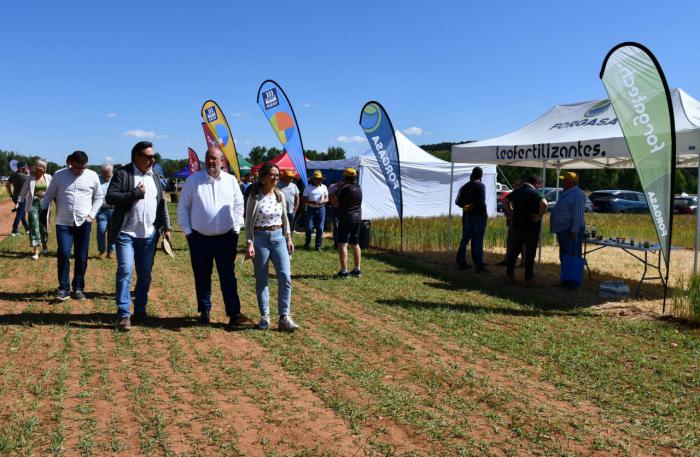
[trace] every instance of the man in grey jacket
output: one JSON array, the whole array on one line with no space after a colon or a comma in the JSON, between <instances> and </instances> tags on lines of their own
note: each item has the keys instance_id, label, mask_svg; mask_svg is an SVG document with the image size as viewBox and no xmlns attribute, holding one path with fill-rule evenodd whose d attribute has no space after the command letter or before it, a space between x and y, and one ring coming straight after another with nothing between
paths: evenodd
<instances>
[{"instance_id":1,"label":"man in grey jacket","mask_svg":"<svg viewBox=\"0 0 700 457\"><path fill-rule=\"evenodd\" d=\"M134 298L134 321L144 321L147 316L146 308L151 280L151 273L156 247L161 229L166 240L170 240L171 224L158 173L153 168L156 153L151 142L141 141L134 146L131 153L132 163L118 170L113 176L107 191L106 203L115 207L108 235L108 243L115 243L117 256L116 289L117 329L127 331L131 328L130 297L132 270L135 264L137 276Z\"/></svg>"}]
</instances>

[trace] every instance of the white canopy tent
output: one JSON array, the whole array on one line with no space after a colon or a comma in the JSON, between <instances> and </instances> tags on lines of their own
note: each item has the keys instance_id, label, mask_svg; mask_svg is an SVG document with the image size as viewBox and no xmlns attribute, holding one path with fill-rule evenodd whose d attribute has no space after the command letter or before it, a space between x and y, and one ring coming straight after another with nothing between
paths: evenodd
<instances>
[{"instance_id":1,"label":"white canopy tent","mask_svg":"<svg viewBox=\"0 0 700 457\"><path fill-rule=\"evenodd\" d=\"M551 168L585 169L606 168L634 168L624 138L609 100L595 100L586 102L555 106L531 123L506 135L482 141L452 146L452 160L457 163L468 162L477 162L529 167L542 167L544 161ZM680 89L671 90L676 129L677 167L697 167L700 144L700 102Z\"/></svg>"},{"instance_id":2,"label":"white canopy tent","mask_svg":"<svg viewBox=\"0 0 700 457\"><path fill-rule=\"evenodd\" d=\"M404 217L424 217L446 215L450 213L450 206L455 204L451 201L452 185L457 189L468 181L473 167L482 166L484 174L483 179L486 189L488 214L492 216L496 215L496 176L497 170L495 165L480 165L473 163L466 163L454 166L455 179L453 184L451 177L452 164L435 157L414 144L399 131L395 131L400 159ZM380 167L373 153L370 149L361 155L340 160L307 162L307 169L312 170L342 170L348 167L357 168L359 175L359 183L363 190L362 214L364 219L398 217L396 207Z\"/></svg>"},{"instance_id":3,"label":"white canopy tent","mask_svg":"<svg viewBox=\"0 0 700 457\"><path fill-rule=\"evenodd\" d=\"M623 134L609 100L596 100L564 105L557 105L529 124L503 136L476 142L452 146L452 160L457 163L475 162L528 167L579 169L621 168L634 168ZM676 151L678 167L698 167L698 149L700 145L700 102L680 89L672 89L671 93L676 129ZM696 214L695 272L697 272L697 259L700 231ZM700 179L698 179L698 194L700 194Z\"/></svg>"}]
</instances>

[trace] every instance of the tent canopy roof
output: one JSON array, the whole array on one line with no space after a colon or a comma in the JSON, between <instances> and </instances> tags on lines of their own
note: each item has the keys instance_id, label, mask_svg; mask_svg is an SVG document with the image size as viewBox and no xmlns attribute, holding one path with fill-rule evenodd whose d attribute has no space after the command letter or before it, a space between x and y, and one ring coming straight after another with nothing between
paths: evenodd
<instances>
[{"instance_id":1,"label":"tent canopy roof","mask_svg":"<svg viewBox=\"0 0 700 457\"><path fill-rule=\"evenodd\" d=\"M452 146L452 157L454 162L480 162L533 167L541 167L545 159L548 166L566 168L633 168L634 166L614 111L609 100L595 100L586 102L555 106L531 123L517 130L496 138ZM700 103L681 89L673 89L671 93L676 129L676 145L678 166L697 166L700 143Z\"/></svg>"},{"instance_id":2,"label":"tent canopy roof","mask_svg":"<svg viewBox=\"0 0 700 457\"><path fill-rule=\"evenodd\" d=\"M257 164L251 168L251 173L256 173L264 164L271 163L277 165L281 171L290 170L294 170L298 178L298 173L291 159L286 151L285 151L277 156L261 164Z\"/></svg>"},{"instance_id":3,"label":"tent canopy roof","mask_svg":"<svg viewBox=\"0 0 700 457\"><path fill-rule=\"evenodd\" d=\"M433 168L438 169L443 168L450 169L451 163L436 157L417 146L402 133L396 129L395 134L399 151L401 167L410 167L411 166ZM338 170L350 167L356 168L363 165L376 165L377 161L373 151L369 149L362 154L344 159L323 161L308 161L307 165L310 170L317 169L334 170ZM465 167L481 166L485 173L496 173L495 165L489 164L469 163L471 164L455 165L455 173Z\"/></svg>"}]
</instances>

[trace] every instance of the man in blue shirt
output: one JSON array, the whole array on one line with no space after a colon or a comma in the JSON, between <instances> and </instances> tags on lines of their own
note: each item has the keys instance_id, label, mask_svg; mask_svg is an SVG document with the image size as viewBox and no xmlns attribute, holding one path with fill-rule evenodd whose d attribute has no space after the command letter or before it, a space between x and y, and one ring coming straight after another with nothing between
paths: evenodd
<instances>
[{"instance_id":1,"label":"man in blue shirt","mask_svg":"<svg viewBox=\"0 0 700 457\"><path fill-rule=\"evenodd\" d=\"M582 250L582 242L585 226L584 215L586 200L586 196L578 186L578 177L576 173L572 172L567 172L559 178L563 181L563 190L560 194L556 204L551 212L551 232L556 233L559 246L559 256L561 261L564 255L568 255L581 256ZM565 286L577 286L574 284L562 284Z\"/></svg>"}]
</instances>

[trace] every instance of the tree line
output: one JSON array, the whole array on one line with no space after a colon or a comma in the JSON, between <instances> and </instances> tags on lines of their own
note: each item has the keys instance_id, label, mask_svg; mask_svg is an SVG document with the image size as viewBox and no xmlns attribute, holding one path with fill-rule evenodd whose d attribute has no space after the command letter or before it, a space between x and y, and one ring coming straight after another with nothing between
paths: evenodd
<instances>
[{"instance_id":1,"label":"tree line","mask_svg":"<svg viewBox=\"0 0 700 457\"><path fill-rule=\"evenodd\" d=\"M284 151L275 147L267 148L264 146L255 146L250 150L247 160L253 165L257 165L273 159L283 153ZM326 160L337 160L346 158L345 150L341 147L329 147L326 152L321 152L311 149L305 150L305 157L309 160L319 161Z\"/></svg>"},{"instance_id":2,"label":"tree line","mask_svg":"<svg viewBox=\"0 0 700 457\"><path fill-rule=\"evenodd\" d=\"M602 169L598 170L573 170L578 172L580 177L580 185L583 190L592 191L603 189L615 189L642 190L636 170L632 169ZM676 169L676 193L685 192L691 194L696 194L698 178L697 168ZM509 166L499 166L498 181L507 184L512 184L527 173L541 173L541 169ZM10 161L14 159L32 164L42 157L34 155L25 155L10 151L0 150L0 175L11 175ZM284 151L274 147L268 148L262 146L252 148L247 158L251 164L256 165L278 156ZM341 147L331 147L326 151L306 150L305 154L308 160L337 160L346 158L345 150ZM470 141L464 141L456 143L446 142L419 146L436 157L447 161L451 160L451 146L455 144L462 144ZM168 177L181 170L189 163L187 159L166 159L157 154L157 162L162 167L164 176ZM546 181L547 185L553 187L556 182L556 170L547 170ZM47 172L52 174L66 165L49 161ZM99 173L100 164L91 164L90 168Z\"/></svg>"}]
</instances>

